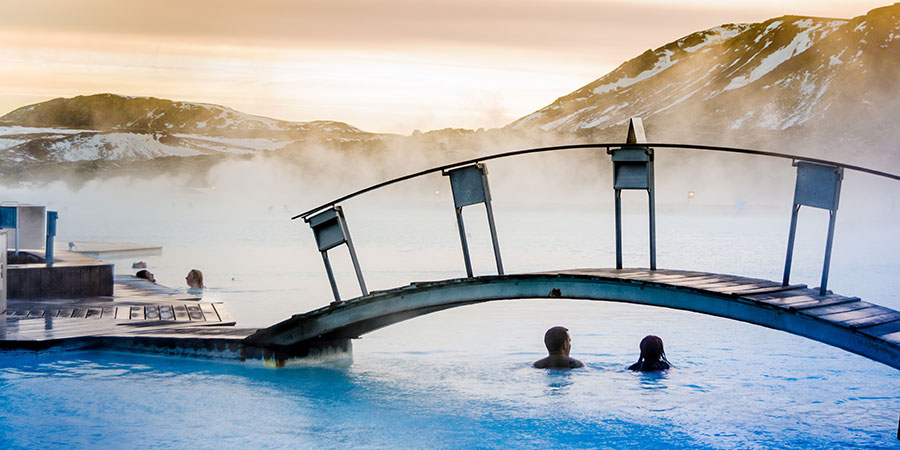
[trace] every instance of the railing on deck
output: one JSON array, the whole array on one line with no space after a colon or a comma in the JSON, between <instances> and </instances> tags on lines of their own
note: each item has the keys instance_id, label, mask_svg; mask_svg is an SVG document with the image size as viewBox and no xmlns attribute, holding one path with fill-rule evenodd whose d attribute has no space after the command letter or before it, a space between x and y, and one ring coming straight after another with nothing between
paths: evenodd
<instances>
[{"instance_id":1,"label":"railing on deck","mask_svg":"<svg viewBox=\"0 0 900 450\"><path fill-rule=\"evenodd\" d=\"M790 159L797 170L797 175L782 285L789 285L793 249L800 206L808 206L828 210L830 216L820 290L820 295L826 294L834 230L844 169L900 181L900 175L849 164L797 155L742 148L688 144L650 143L646 141L641 118L631 118L626 141L622 143L588 143L524 149L484 156L428 169L382 182L343 196L294 216L292 220L302 218L310 224L323 259L336 302L341 300L327 254L328 250L342 244L347 244L363 297L368 294L340 204L357 196L397 183L430 174L440 172L450 178L466 272L469 277L473 276L462 216L462 207L483 202L486 208L498 274L503 275L502 261L494 221L485 161L528 154L570 150L603 149L610 155L613 163L613 186L615 197L616 229L616 268L622 268L621 215L621 190L644 190L648 192L649 216L650 270L656 270L654 149L681 149L732 153Z\"/></svg>"}]
</instances>

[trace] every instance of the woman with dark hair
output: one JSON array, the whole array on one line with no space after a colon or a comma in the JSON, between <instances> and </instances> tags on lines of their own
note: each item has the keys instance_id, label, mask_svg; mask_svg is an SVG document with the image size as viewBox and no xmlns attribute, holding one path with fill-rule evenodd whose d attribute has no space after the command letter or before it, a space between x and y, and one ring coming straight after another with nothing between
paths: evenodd
<instances>
[{"instance_id":1,"label":"woman with dark hair","mask_svg":"<svg viewBox=\"0 0 900 450\"><path fill-rule=\"evenodd\" d=\"M629 367L629 370L650 372L648 371L659 371L669 369L671 365L667 360L665 354L662 340L658 336L648 335L640 341L640 356L638 361Z\"/></svg>"},{"instance_id":2,"label":"woman with dark hair","mask_svg":"<svg viewBox=\"0 0 900 450\"><path fill-rule=\"evenodd\" d=\"M153 273L147 270L139 270L135 275L135 277L147 280L155 283L156 281Z\"/></svg>"}]
</instances>

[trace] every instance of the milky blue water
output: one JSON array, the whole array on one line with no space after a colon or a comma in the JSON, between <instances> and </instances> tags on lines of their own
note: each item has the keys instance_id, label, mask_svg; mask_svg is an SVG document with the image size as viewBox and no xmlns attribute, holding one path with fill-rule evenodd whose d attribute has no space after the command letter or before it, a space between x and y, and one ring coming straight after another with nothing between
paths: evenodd
<instances>
[{"instance_id":1,"label":"milky blue water","mask_svg":"<svg viewBox=\"0 0 900 450\"><path fill-rule=\"evenodd\" d=\"M774 330L688 312L605 302L523 299L452 309L391 326L354 341L353 358L281 369L264 368L260 364L96 351L7 352L0 354L0 448L727 448L899 448L896 437L900 404L900 374L892 368L822 344ZM74 193L62 186L0 191L2 197L46 203L60 211L60 240L132 241L164 245L163 255L115 259L117 273L132 273L132 260L145 259L160 283L182 288L185 272L195 266L205 272L208 298L226 302L241 326L264 326L330 302L330 291L309 228L286 218L339 191L313 194L286 189L284 180L237 170L214 177L216 189L197 189L128 180L91 184ZM440 176L411 201L393 193L344 206L370 289L387 289L411 282L464 276L452 209ZM711 205L683 202L658 208L659 266L780 279L790 210L790 191L780 200ZM609 186L596 186L597 196L562 191L533 202L499 182L492 185L504 263L508 272L613 266L615 259ZM845 186L829 287L836 292L899 309L900 236L889 212L873 213L867 202L872 192L855 193ZM803 212L792 281L818 285L827 219L817 212ZM531 369L530 362L543 357L542 332L557 324L571 329L574 356L588 364L585 369L560 372ZM626 266L647 266L645 195L626 198L637 205L625 218ZM639 339L651 333L662 337L674 370L644 375L624 370L637 359ZM465 210L476 273L491 274L493 261L482 209ZM359 294L346 255L337 250L333 260L345 298Z\"/></svg>"}]
</instances>

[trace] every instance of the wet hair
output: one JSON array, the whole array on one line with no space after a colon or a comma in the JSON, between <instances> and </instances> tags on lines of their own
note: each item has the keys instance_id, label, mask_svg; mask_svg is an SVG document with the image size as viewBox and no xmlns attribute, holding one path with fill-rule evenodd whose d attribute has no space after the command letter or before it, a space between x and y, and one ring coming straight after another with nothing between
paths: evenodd
<instances>
[{"instance_id":1,"label":"wet hair","mask_svg":"<svg viewBox=\"0 0 900 450\"><path fill-rule=\"evenodd\" d=\"M152 274L147 270L139 270L135 275L135 277L148 280L153 282Z\"/></svg>"},{"instance_id":2,"label":"wet hair","mask_svg":"<svg viewBox=\"0 0 900 450\"><path fill-rule=\"evenodd\" d=\"M198 281L200 288L204 288L205 286L203 282L203 276L202 272L198 269L192 269L189 271L189 275L192 275L194 279Z\"/></svg>"},{"instance_id":3,"label":"wet hair","mask_svg":"<svg viewBox=\"0 0 900 450\"><path fill-rule=\"evenodd\" d=\"M631 370L648 371L656 371L669 369L671 365L666 358L662 339L654 335L648 335L641 340L640 345L640 355L638 361L628 368Z\"/></svg>"},{"instance_id":4,"label":"wet hair","mask_svg":"<svg viewBox=\"0 0 900 450\"><path fill-rule=\"evenodd\" d=\"M563 350L564 343L566 342L569 337L567 328L560 326L556 326L551 328L545 333L544 342L548 352L559 352Z\"/></svg>"}]
</instances>

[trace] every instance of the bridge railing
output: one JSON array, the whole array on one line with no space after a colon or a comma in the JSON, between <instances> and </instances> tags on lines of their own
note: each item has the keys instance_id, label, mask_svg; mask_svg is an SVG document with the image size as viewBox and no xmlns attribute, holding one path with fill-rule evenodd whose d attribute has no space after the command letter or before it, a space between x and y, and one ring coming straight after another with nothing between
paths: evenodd
<instances>
[{"instance_id":1,"label":"bridge railing","mask_svg":"<svg viewBox=\"0 0 900 450\"><path fill-rule=\"evenodd\" d=\"M785 286L789 284L794 244L800 207L805 206L829 210L829 221L820 290L820 295L826 295L833 237L844 169L900 181L900 175L849 164L804 156L743 148L673 143L650 143L646 140L641 119L631 118L626 141L619 143L588 143L523 149L489 155L435 167L385 181L348 194L296 215L291 220L302 218L312 228L336 302L341 300L327 251L343 244L347 246L362 295L369 295L341 206L345 201L381 188L430 174L440 172L450 180L467 277L473 277L462 213L463 207L483 203L486 211L498 274L504 274L501 255L493 214L486 161L534 153L590 149L605 149L613 164L613 186L615 198L616 230L616 268L622 268L621 190L644 190L648 193L650 270L656 270L654 149L682 149L743 154L791 160L797 171L790 227L782 282Z\"/></svg>"}]
</instances>

